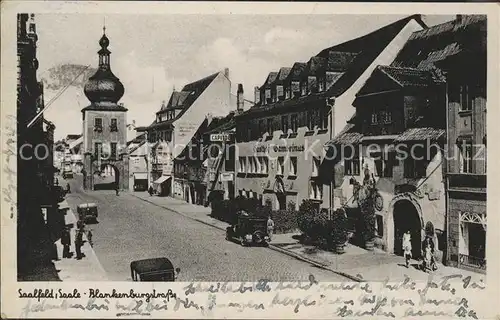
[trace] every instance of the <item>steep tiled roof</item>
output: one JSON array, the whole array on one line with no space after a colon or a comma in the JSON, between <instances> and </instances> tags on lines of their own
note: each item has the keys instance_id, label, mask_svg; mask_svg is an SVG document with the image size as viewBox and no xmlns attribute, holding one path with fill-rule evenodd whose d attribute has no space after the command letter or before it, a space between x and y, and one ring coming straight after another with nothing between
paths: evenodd
<instances>
[{"instance_id":1,"label":"steep tiled roof","mask_svg":"<svg viewBox=\"0 0 500 320\"><path fill-rule=\"evenodd\" d=\"M432 72L427 70L422 70L411 68L405 68L385 66L378 66L377 68L383 73L401 86L403 87L414 86L427 86L437 81Z\"/></svg>"},{"instance_id":2,"label":"steep tiled roof","mask_svg":"<svg viewBox=\"0 0 500 320\"><path fill-rule=\"evenodd\" d=\"M412 34L409 39L392 64L392 66L403 67L409 67L427 70L434 68L436 63L450 57L465 51L476 50L486 50L486 16L476 15L465 15L459 20L453 20Z\"/></svg>"},{"instance_id":3,"label":"steep tiled roof","mask_svg":"<svg viewBox=\"0 0 500 320\"><path fill-rule=\"evenodd\" d=\"M327 90L318 94L312 93L311 99L314 100L326 96L333 96L337 97L344 93L358 79L374 60L401 31L407 25L409 21L414 20L426 27L422 21L420 15L412 15L376 30L364 36L327 48L323 50L315 56L310 59L307 64L298 62L293 65L287 80L299 80L306 74L314 73L321 68L327 68L327 71L333 71L336 73L328 75L331 78ZM295 98L293 97L289 100L281 101L271 104L258 104L246 111L243 115L260 111L266 111L275 107L280 107L291 106L298 103L302 103L308 99ZM265 84L269 83L269 76Z\"/></svg>"},{"instance_id":4,"label":"steep tiled roof","mask_svg":"<svg viewBox=\"0 0 500 320\"><path fill-rule=\"evenodd\" d=\"M276 82L277 81L281 82L283 81L287 78L290 73L292 69L293 68L287 67L282 67L278 73Z\"/></svg>"},{"instance_id":5,"label":"steep tiled roof","mask_svg":"<svg viewBox=\"0 0 500 320\"><path fill-rule=\"evenodd\" d=\"M208 129L206 133L207 134L214 133L218 133L228 131L236 127L236 123L234 119L235 112L230 112L226 117L214 119L213 120Z\"/></svg>"},{"instance_id":6,"label":"steep tiled roof","mask_svg":"<svg viewBox=\"0 0 500 320\"><path fill-rule=\"evenodd\" d=\"M300 77L303 71L307 66L307 63L300 62L296 62L292 67L287 80L295 81L300 80Z\"/></svg>"},{"instance_id":7,"label":"steep tiled roof","mask_svg":"<svg viewBox=\"0 0 500 320\"><path fill-rule=\"evenodd\" d=\"M183 88L180 92L173 92L169 101L167 108L182 108L182 111L177 115L175 119L171 119L166 121L159 122L155 122L148 127L151 128L169 126L175 121L180 118L199 97L219 74L221 72L218 72L211 75L186 85ZM170 107L170 105L175 106L176 107Z\"/></svg>"},{"instance_id":8,"label":"steep tiled roof","mask_svg":"<svg viewBox=\"0 0 500 320\"><path fill-rule=\"evenodd\" d=\"M140 143L129 150L128 153L131 154L134 152L146 143L146 141L144 140L141 142Z\"/></svg>"},{"instance_id":9,"label":"steep tiled roof","mask_svg":"<svg viewBox=\"0 0 500 320\"><path fill-rule=\"evenodd\" d=\"M329 141L325 144L326 146L343 145L356 144L360 142L363 137L363 134L356 132L355 128L355 124L351 123L348 123L341 132L338 133L335 137L335 138Z\"/></svg>"},{"instance_id":10,"label":"steep tiled roof","mask_svg":"<svg viewBox=\"0 0 500 320\"><path fill-rule=\"evenodd\" d=\"M268 87L277 79L278 73L279 72L270 72L266 80L262 86L263 87Z\"/></svg>"},{"instance_id":11,"label":"steep tiled roof","mask_svg":"<svg viewBox=\"0 0 500 320\"><path fill-rule=\"evenodd\" d=\"M127 145L129 145L133 143L142 143L140 142L145 141L146 135L145 133L142 133L138 135L133 139L127 142Z\"/></svg>"},{"instance_id":12,"label":"steep tiled roof","mask_svg":"<svg viewBox=\"0 0 500 320\"><path fill-rule=\"evenodd\" d=\"M410 128L406 130L393 141L395 142L399 142L416 141L429 139L434 141L444 137L447 130L442 129L438 129L429 127L422 127L420 128Z\"/></svg>"}]
</instances>

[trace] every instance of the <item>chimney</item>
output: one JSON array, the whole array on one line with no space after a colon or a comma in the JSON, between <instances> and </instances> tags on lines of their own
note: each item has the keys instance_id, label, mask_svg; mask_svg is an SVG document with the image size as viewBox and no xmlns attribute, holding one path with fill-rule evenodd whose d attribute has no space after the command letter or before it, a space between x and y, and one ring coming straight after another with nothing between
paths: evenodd
<instances>
[{"instance_id":1,"label":"chimney","mask_svg":"<svg viewBox=\"0 0 500 320\"><path fill-rule=\"evenodd\" d=\"M229 68L225 68L224 71L224 73L225 77L229 79Z\"/></svg>"},{"instance_id":2,"label":"chimney","mask_svg":"<svg viewBox=\"0 0 500 320\"><path fill-rule=\"evenodd\" d=\"M260 91L258 86L255 86L254 89L254 103L257 104L260 102Z\"/></svg>"},{"instance_id":3,"label":"chimney","mask_svg":"<svg viewBox=\"0 0 500 320\"><path fill-rule=\"evenodd\" d=\"M456 20L457 22L461 22L463 19L463 15L459 14L456 15Z\"/></svg>"},{"instance_id":4,"label":"chimney","mask_svg":"<svg viewBox=\"0 0 500 320\"><path fill-rule=\"evenodd\" d=\"M244 98L243 93L244 93L242 84L238 84L237 95L237 112L239 113L244 111Z\"/></svg>"}]
</instances>

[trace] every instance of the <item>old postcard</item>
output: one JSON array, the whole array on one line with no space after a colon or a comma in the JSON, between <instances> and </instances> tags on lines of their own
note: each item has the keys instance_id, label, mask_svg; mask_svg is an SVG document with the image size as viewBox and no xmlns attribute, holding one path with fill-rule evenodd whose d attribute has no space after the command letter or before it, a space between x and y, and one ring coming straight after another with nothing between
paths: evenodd
<instances>
[{"instance_id":1,"label":"old postcard","mask_svg":"<svg viewBox=\"0 0 500 320\"><path fill-rule=\"evenodd\" d=\"M499 99L499 10L494 4L219 3L199 2L54 2L2 1L2 101L1 304L2 318L281 318L350 319L371 318L498 319L498 270L499 220L495 210L499 208L495 143L486 143L498 139Z\"/></svg>"}]
</instances>

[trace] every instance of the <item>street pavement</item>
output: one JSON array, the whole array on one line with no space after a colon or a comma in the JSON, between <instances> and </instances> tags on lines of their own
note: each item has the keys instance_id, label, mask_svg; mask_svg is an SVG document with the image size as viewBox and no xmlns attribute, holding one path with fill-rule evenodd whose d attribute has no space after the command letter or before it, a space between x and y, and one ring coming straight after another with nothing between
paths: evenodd
<instances>
[{"instance_id":1,"label":"street pavement","mask_svg":"<svg viewBox=\"0 0 500 320\"><path fill-rule=\"evenodd\" d=\"M262 279L277 281L307 280L311 274L319 281L349 281L348 279L329 271L321 269L278 252L261 247L244 247L225 240L223 231L185 217L165 208L159 207L141 200L124 191L118 197L113 190L82 191L82 176L76 175L74 179L69 180L72 192L65 197L71 208L76 212L76 206L81 203L94 202L99 206L99 223L87 225L93 232L93 248L110 281L130 281L130 261L140 259L165 256L171 260L175 267L182 268L177 281L255 281Z\"/></svg>"}]
</instances>

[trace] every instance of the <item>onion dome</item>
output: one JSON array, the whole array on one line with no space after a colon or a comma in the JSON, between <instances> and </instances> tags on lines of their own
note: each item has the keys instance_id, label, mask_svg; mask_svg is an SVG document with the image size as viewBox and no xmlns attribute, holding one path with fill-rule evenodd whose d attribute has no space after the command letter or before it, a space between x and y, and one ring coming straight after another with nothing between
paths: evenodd
<instances>
[{"instance_id":1,"label":"onion dome","mask_svg":"<svg viewBox=\"0 0 500 320\"><path fill-rule=\"evenodd\" d=\"M97 106L110 103L115 104L120 100L124 93L124 86L116 76L112 72L110 68L110 52L107 48L109 45L109 40L104 32L99 42L101 48L98 52L99 56L99 67L94 75L90 77L84 88L84 92L86 96L91 102Z\"/></svg>"}]
</instances>

